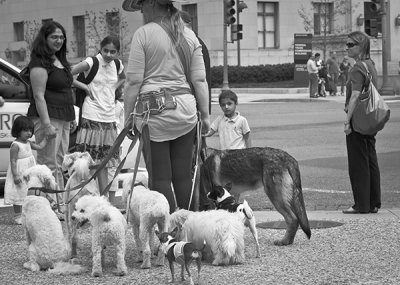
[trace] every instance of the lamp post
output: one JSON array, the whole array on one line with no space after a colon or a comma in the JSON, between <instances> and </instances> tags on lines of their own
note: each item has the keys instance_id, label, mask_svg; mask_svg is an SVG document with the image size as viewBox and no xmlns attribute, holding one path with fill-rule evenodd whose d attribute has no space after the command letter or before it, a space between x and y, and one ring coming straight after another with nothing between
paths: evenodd
<instances>
[{"instance_id":1,"label":"lamp post","mask_svg":"<svg viewBox=\"0 0 400 285\"><path fill-rule=\"evenodd\" d=\"M240 25L239 14L245 9L249 7L242 1L237 1L237 24L238 26ZM238 39L237 42L237 50L238 66L241 66L240 51L241 51L240 44L240 39Z\"/></svg>"},{"instance_id":2,"label":"lamp post","mask_svg":"<svg viewBox=\"0 0 400 285\"><path fill-rule=\"evenodd\" d=\"M388 78L388 73L387 62L389 53L388 49L389 45L388 44L388 21L389 17L388 16L385 0L380 0L381 7L382 23L382 70L383 80L381 89L379 90L381 95L393 95L394 93L393 87L389 85Z\"/></svg>"}]
</instances>

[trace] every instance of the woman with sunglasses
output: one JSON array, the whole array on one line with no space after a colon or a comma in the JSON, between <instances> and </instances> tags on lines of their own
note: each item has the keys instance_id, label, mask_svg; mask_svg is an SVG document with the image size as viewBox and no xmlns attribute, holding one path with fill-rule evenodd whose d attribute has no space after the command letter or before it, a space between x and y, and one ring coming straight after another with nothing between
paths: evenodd
<instances>
[{"instance_id":1,"label":"woman with sunglasses","mask_svg":"<svg viewBox=\"0 0 400 285\"><path fill-rule=\"evenodd\" d=\"M37 163L47 165L52 171L56 179L57 184L60 189L64 189L64 182L61 168L64 156L68 150L70 130L71 122L75 120L75 115L73 103L73 94L72 90L73 78L69 64L66 58L67 49L66 46L67 41L65 30L62 25L54 21L50 21L43 24L34 40L32 48L30 61L28 65L33 94L33 98L28 109L27 116L31 118L34 123L35 137L36 142L39 143L45 138L56 138L48 141L46 148L37 151Z\"/></svg>"},{"instance_id":2,"label":"woman with sunglasses","mask_svg":"<svg viewBox=\"0 0 400 285\"><path fill-rule=\"evenodd\" d=\"M363 63L365 63L369 72L372 76L372 82L377 87L377 72L373 62L370 57L370 40L367 34L360 31L356 31L349 34L346 45L349 58L350 57L357 61L349 73L349 79L346 88L346 101L345 105L346 119L344 126L344 131L346 135L346 140L348 159L349 174L354 200L354 205L348 209L342 211L346 214L369 213L377 213L381 205L380 173L375 146L376 142L375 135L363 135L357 132L352 129L352 116L359 97L367 81L366 69Z\"/></svg>"},{"instance_id":3,"label":"woman with sunglasses","mask_svg":"<svg viewBox=\"0 0 400 285\"><path fill-rule=\"evenodd\" d=\"M203 125L203 133L207 132L210 126L208 109L209 105L205 68L202 52L202 47L193 31L185 27L178 10L171 0L125 0L122 7L127 11L141 11L145 24L137 30L133 36L127 70L127 84L125 90L125 126L132 125L132 113L137 113L134 124L139 131L144 119L143 114L138 107L150 105L163 96L164 92L172 95L176 104L174 109L165 109L157 114L150 114L148 121L149 133L149 141L145 135L144 153L147 170L149 174L149 187L165 195L170 205L170 212L175 211L177 207L187 210L190 206L192 182L191 177L193 149L196 134L197 108L201 114L201 118ZM185 73L184 64L180 58L176 47L186 43L185 49L189 65L187 78ZM175 35L177 46L169 34ZM193 85L194 93L192 93L189 80ZM156 106L149 109L157 110ZM139 105L135 108L137 101ZM159 96L150 100L154 96Z\"/></svg>"}]
</instances>

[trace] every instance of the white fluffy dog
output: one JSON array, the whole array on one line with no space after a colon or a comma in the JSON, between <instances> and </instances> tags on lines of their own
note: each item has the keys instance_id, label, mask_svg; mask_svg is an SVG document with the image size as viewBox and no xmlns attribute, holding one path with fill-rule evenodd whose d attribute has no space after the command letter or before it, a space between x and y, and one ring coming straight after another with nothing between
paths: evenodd
<instances>
[{"instance_id":1,"label":"white fluffy dog","mask_svg":"<svg viewBox=\"0 0 400 285\"><path fill-rule=\"evenodd\" d=\"M154 242L157 241L155 233L155 227L157 224L159 232L166 232L168 228L169 218L169 203L164 195L156 191L152 191L141 185L137 185L130 193L131 185L126 185L123 190L123 200L126 207L128 220L132 227L137 250L138 261L143 260L141 268L151 268L151 252L154 247ZM164 253L160 250L158 250L158 265L164 265ZM142 252L142 256L140 256L140 251Z\"/></svg>"},{"instance_id":2,"label":"white fluffy dog","mask_svg":"<svg viewBox=\"0 0 400 285\"><path fill-rule=\"evenodd\" d=\"M90 167L95 163L88 152L74 152L76 153L65 154L62 166L63 171L67 171L69 176L68 181L65 188L70 189L80 184L89 179L94 172ZM100 196L98 185L95 179L89 182L79 194L78 193L80 189L70 191L68 195L69 199L73 199L71 202L74 204L80 197L84 195L89 193L92 195ZM64 203L68 199L67 192L64 196Z\"/></svg>"},{"instance_id":3,"label":"white fluffy dog","mask_svg":"<svg viewBox=\"0 0 400 285\"><path fill-rule=\"evenodd\" d=\"M40 196L27 196L22 208L22 222L25 230L28 247L29 262L24 263L24 268L34 271L38 271L42 269L53 269L53 273L67 274L80 273L85 269L80 266L68 263L65 263L69 260L71 252L68 240L69 237L65 238L63 233L61 224L55 213L51 209L49 201L45 198Z\"/></svg>"},{"instance_id":4,"label":"white fluffy dog","mask_svg":"<svg viewBox=\"0 0 400 285\"><path fill-rule=\"evenodd\" d=\"M215 210L199 212L193 212L186 210L179 210L171 214L169 229L173 229L177 226L180 230L178 239L194 243L196 248L202 248L204 241L206 241L206 246L205 251L212 252L212 265L223 265L243 263L245 259L244 250L244 225L238 217L236 213L232 213L222 210Z\"/></svg>"},{"instance_id":5,"label":"white fluffy dog","mask_svg":"<svg viewBox=\"0 0 400 285\"><path fill-rule=\"evenodd\" d=\"M26 184L27 189L32 188L43 188L55 190L57 189L57 185L54 177L50 169L45 165L36 165L31 167L24 171L22 175L23 179ZM52 193L50 194L46 194L40 191L38 194L47 198L54 204L57 202L56 195ZM28 195L32 195L35 194L35 190L28 191Z\"/></svg>"},{"instance_id":6,"label":"white fluffy dog","mask_svg":"<svg viewBox=\"0 0 400 285\"><path fill-rule=\"evenodd\" d=\"M65 188L66 192L64 192L63 198L65 205L64 212L65 210L66 221L68 232L72 235L71 241L72 257L77 256L77 233L75 228L71 221L71 214L75 207L75 204L79 198L85 195L89 195L100 196L97 180L90 181L83 189L76 189L71 191L69 190L79 185L85 181L89 180L94 171L89 168L95 163L88 152L75 152L64 156L62 167L63 171L67 171L69 177Z\"/></svg>"},{"instance_id":7,"label":"white fluffy dog","mask_svg":"<svg viewBox=\"0 0 400 285\"><path fill-rule=\"evenodd\" d=\"M125 261L126 239L127 224L124 217L118 209L110 204L104 197L92 196L87 195L80 198L75 205L75 210L72 215L72 219L78 221L78 226L81 226L89 221L92 227L92 251L93 257L92 276L97 277L102 276L102 259L104 259L103 250L108 246L115 246L117 254L117 268L116 275L122 276L127 274L127 269Z\"/></svg>"}]
</instances>

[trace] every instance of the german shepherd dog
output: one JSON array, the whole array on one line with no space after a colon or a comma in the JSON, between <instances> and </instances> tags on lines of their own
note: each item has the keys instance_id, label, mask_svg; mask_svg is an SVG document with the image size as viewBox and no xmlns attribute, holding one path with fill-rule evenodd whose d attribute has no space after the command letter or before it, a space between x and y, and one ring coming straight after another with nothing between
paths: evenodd
<instances>
[{"instance_id":1,"label":"german shepherd dog","mask_svg":"<svg viewBox=\"0 0 400 285\"><path fill-rule=\"evenodd\" d=\"M254 190L263 186L265 192L278 212L282 214L287 225L286 233L282 239L274 242L275 245L288 245L293 243L299 225L308 237L311 238L311 233L302 192L300 172L297 161L293 157L283 150L266 147L253 147L253 148L230 150L216 150L212 149L208 154L201 168L201 183L204 189L209 189L208 193L216 186L232 185L231 193L235 195L248 190Z\"/></svg>"}]
</instances>

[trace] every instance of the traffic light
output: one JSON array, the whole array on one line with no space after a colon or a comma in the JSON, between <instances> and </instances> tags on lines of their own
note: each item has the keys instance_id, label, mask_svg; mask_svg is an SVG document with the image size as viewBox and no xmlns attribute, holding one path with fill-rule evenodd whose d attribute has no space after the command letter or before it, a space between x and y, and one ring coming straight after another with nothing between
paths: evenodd
<instances>
[{"instance_id":1,"label":"traffic light","mask_svg":"<svg viewBox=\"0 0 400 285\"><path fill-rule=\"evenodd\" d=\"M230 25L236 22L236 18L234 16L236 12L235 8L234 10L235 2L234 0L224 0L224 8L225 24Z\"/></svg>"},{"instance_id":2,"label":"traffic light","mask_svg":"<svg viewBox=\"0 0 400 285\"><path fill-rule=\"evenodd\" d=\"M243 38L242 29L243 31L243 25L241 24L237 24L235 25L231 25L231 38L232 42L235 41L242 40Z\"/></svg>"},{"instance_id":3,"label":"traffic light","mask_svg":"<svg viewBox=\"0 0 400 285\"><path fill-rule=\"evenodd\" d=\"M382 14L381 16L382 9L380 0L376 0L368 2L364 2L364 29L365 33L372 37L377 37L378 33L382 33Z\"/></svg>"},{"instance_id":4,"label":"traffic light","mask_svg":"<svg viewBox=\"0 0 400 285\"><path fill-rule=\"evenodd\" d=\"M381 1L379 0L371 0L372 3L371 4L370 9L374 12L380 13L382 9Z\"/></svg>"}]
</instances>

